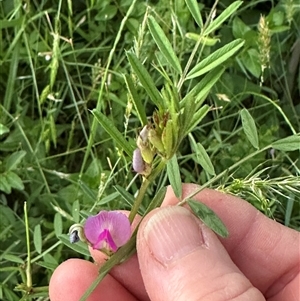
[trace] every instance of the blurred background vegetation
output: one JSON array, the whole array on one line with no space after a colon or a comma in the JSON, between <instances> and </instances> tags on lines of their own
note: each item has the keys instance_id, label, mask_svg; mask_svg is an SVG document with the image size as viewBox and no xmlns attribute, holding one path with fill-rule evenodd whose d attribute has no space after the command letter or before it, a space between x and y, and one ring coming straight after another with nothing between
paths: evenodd
<instances>
[{"instance_id":1,"label":"blurred background vegetation","mask_svg":"<svg viewBox=\"0 0 300 301\"><path fill-rule=\"evenodd\" d=\"M130 0L59 0L2 0L0 4L0 185L0 300L36 299L47 300L47 286L53 270L60 262L71 257L88 257L85 246L69 247L66 235L70 226L92 212L105 208L131 209L131 202L120 194L120 186L134 196L142 180L132 170L132 163L101 126L92 127L93 117L90 110L98 107L132 145L141 127L136 111L131 102L123 76L133 73L125 53L132 47L160 90L166 80L155 62L161 55L145 24L149 15L153 16L169 39L183 67L191 56L200 32L184 0L136 1L133 6ZM245 43L241 50L222 65L227 69L206 96L205 101L212 109L178 148L178 159L182 182L205 183L214 177L199 165L198 141L203 145L218 175L245 158L250 158L209 186L239 196L250 202L266 215L289 227L300 230L300 169L299 150L282 151L271 148L254 156L255 150L243 131L240 110L246 107L255 120L261 149L276 140L300 133L300 74L299 69L300 47L300 6L297 0L267 1L243 1L239 9L200 46L202 57L206 57L217 49L238 38L244 39ZM218 15L233 2L224 0L216 2L207 0L198 4L204 22L209 22L210 13ZM150 187L142 207L146 206L159 188L168 184L166 173L164 171ZM147 116L151 116L155 108L142 86L138 88L138 95L142 102ZM180 92L182 99L197 83L201 77L184 84ZM29 239L26 243L26 227L23 202L27 203ZM28 243L31 250L32 271L27 267ZM28 291L28 278L30 274L34 290ZM87 147L91 134L94 138L92 147ZM173 71L162 63L167 74L171 75Z\"/></svg>"}]
</instances>

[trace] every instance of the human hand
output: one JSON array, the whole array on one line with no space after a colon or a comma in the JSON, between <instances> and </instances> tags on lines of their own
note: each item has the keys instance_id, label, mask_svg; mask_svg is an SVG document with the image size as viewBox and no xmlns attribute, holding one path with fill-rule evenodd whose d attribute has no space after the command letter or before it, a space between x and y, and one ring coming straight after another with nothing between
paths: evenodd
<instances>
[{"instance_id":1,"label":"human hand","mask_svg":"<svg viewBox=\"0 0 300 301\"><path fill-rule=\"evenodd\" d=\"M212 190L206 188L193 198L207 204L224 222L230 234L228 238L222 239L217 236L186 209L175 205L178 201L172 190L168 189L162 208L158 208L152 211L145 217L140 226L137 237L137 254L111 271L96 288L88 299L89 301L110 300L126 301L139 300L165 301L181 300L240 301L244 300L255 301L300 301L300 234L296 231L285 227L266 217L246 202L236 197ZM49 292L51 301L78 301L98 275L99 266L90 262L79 259L70 259L61 264L54 272L50 281ZM186 183L183 187L183 195L185 196L196 190L198 186ZM91 250L92 256L100 265L104 258L99 251Z\"/></svg>"}]
</instances>

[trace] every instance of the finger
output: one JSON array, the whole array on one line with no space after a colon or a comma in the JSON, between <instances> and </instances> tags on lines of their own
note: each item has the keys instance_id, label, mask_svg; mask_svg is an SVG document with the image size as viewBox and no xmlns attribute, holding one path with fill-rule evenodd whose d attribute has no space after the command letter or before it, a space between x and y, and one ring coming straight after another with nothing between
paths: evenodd
<instances>
[{"instance_id":1,"label":"finger","mask_svg":"<svg viewBox=\"0 0 300 301\"><path fill-rule=\"evenodd\" d=\"M144 301L148 301L149 298L145 289L138 262L136 253L130 258L128 259L120 265L116 265L109 273L109 274L139 300ZM97 250L90 249L91 255L97 263L103 264L104 262L105 255L101 252Z\"/></svg>"},{"instance_id":2,"label":"finger","mask_svg":"<svg viewBox=\"0 0 300 301\"><path fill-rule=\"evenodd\" d=\"M239 270L231 260L226 251L214 233L204 225L191 213L187 209L177 206L158 208L148 214L142 222L138 231L137 248L140 267L146 289L152 301L194 300L227 301L233 300L238 301L244 300L261 301L265 300L262 295Z\"/></svg>"},{"instance_id":3,"label":"finger","mask_svg":"<svg viewBox=\"0 0 300 301\"><path fill-rule=\"evenodd\" d=\"M50 280L49 287L49 295L51 301L78 301L83 295L97 277L98 275L98 268L94 263L79 259L69 259L61 264L54 272ZM115 279L109 275L107 275L91 294L87 300L90 301L112 300L133 301L138 300L132 295L119 283Z\"/></svg>"},{"instance_id":4,"label":"finger","mask_svg":"<svg viewBox=\"0 0 300 301\"><path fill-rule=\"evenodd\" d=\"M219 216L228 228L230 235L228 239L220 239L222 243L230 255L233 261L252 283L256 287L268 298L273 297L272 301L287 300L300 300L299 295L299 276L300 264L299 260L300 256L300 236L298 232L283 226L276 222L266 217L247 202L231 195L229 195L213 190L205 189L192 198L206 204ZM178 200L171 189L169 188L163 205L177 204ZM187 184L183 186L183 197L185 197L199 188L199 185ZM296 291L298 295L298 298L293 297ZM286 295L284 299L281 294Z\"/></svg>"},{"instance_id":5,"label":"finger","mask_svg":"<svg viewBox=\"0 0 300 301\"><path fill-rule=\"evenodd\" d=\"M135 254L130 258L128 259L120 265L116 265L109 273L113 278L121 284L133 295L139 300L144 301L148 301L149 299L144 286L140 271L136 254ZM89 250L95 262L100 266L108 259L108 256L100 251L89 247ZM137 215L132 222L131 227L132 232L134 231L141 219L141 217ZM129 216L130 211L121 210L119 211L128 216Z\"/></svg>"}]
</instances>

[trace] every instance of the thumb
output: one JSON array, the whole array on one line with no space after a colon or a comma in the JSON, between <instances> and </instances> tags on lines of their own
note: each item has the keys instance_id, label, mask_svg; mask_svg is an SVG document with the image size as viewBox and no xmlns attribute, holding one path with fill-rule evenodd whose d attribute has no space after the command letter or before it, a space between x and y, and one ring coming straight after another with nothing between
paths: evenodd
<instances>
[{"instance_id":1,"label":"thumb","mask_svg":"<svg viewBox=\"0 0 300 301\"><path fill-rule=\"evenodd\" d=\"M186 300L235 301L261 301L265 300L260 291L252 286L250 282L241 272L233 262L215 234L198 220L191 212L182 207L173 206L155 209L145 217L140 226L137 241L137 249L140 269L147 292L152 301Z\"/></svg>"}]
</instances>

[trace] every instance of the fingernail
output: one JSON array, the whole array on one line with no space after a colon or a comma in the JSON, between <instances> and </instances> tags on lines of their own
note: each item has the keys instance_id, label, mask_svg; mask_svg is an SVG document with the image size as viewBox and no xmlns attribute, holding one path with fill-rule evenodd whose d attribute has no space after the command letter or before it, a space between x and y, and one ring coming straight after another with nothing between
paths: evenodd
<instances>
[{"instance_id":1,"label":"fingernail","mask_svg":"<svg viewBox=\"0 0 300 301\"><path fill-rule=\"evenodd\" d=\"M200 226L195 217L185 208L177 206L173 206L171 207L166 207L162 208L148 220L148 222L144 229L144 236L152 254L157 260L163 264L169 264L191 253L202 245L204 241L202 235Z\"/></svg>"}]
</instances>

